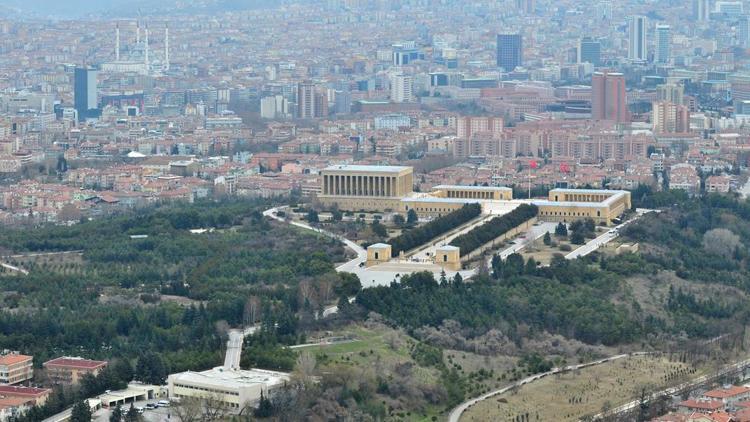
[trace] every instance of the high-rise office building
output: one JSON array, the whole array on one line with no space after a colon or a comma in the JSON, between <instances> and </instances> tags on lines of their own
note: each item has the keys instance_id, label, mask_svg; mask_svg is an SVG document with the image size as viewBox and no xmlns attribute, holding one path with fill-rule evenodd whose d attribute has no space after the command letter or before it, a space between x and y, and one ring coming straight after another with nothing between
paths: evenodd
<instances>
[{"instance_id":1,"label":"high-rise office building","mask_svg":"<svg viewBox=\"0 0 750 422\"><path fill-rule=\"evenodd\" d=\"M392 58L394 66L401 66L406 65L415 60L422 58L423 54L420 54L415 42L411 41L407 42L392 44Z\"/></svg>"},{"instance_id":2,"label":"high-rise office building","mask_svg":"<svg viewBox=\"0 0 750 422\"><path fill-rule=\"evenodd\" d=\"M297 97L297 102L298 108L297 117L301 119L310 119L315 118L317 113L315 108L316 104L315 98L316 90L316 85L311 81L305 81L298 84Z\"/></svg>"},{"instance_id":3,"label":"high-rise office building","mask_svg":"<svg viewBox=\"0 0 750 422\"><path fill-rule=\"evenodd\" d=\"M671 27L668 25L664 25L658 24L655 29L655 34L656 46L654 59L656 63L660 63L662 64L669 63L671 59Z\"/></svg>"},{"instance_id":4,"label":"high-rise office building","mask_svg":"<svg viewBox=\"0 0 750 422\"><path fill-rule=\"evenodd\" d=\"M329 111L329 107L328 96L326 92L317 92L317 90L314 94L315 107L315 111L314 118L324 118L328 117Z\"/></svg>"},{"instance_id":5,"label":"high-rise office building","mask_svg":"<svg viewBox=\"0 0 750 422\"><path fill-rule=\"evenodd\" d=\"M503 33L497 35L497 66L502 68L507 72L511 72L517 67L522 66L523 62L523 48L522 35L519 33Z\"/></svg>"},{"instance_id":6,"label":"high-rise office building","mask_svg":"<svg viewBox=\"0 0 750 422\"><path fill-rule=\"evenodd\" d=\"M618 122L626 122L630 120L630 115L627 107L626 88L624 75L620 73L600 72L595 72L592 78L592 118L595 120L606 120Z\"/></svg>"},{"instance_id":7,"label":"high-rise office building","mask_svg":"<svg viewBox=\"0 0 750 422\"><path fill-rule=\"evenodd\" d=\"M536 9L536 0L515 0L516 8L520 13L527 14L533 14Z\"/></svg>"},{"instance_id":8,"label":"high-rise office building","mask_svg":"<svg viewBox=\"0 0 750 422\"><path fill-rule=\"evenodd\" d=\"M740 104L745 101L750 101L750 74L746 73L735 73L730 75L726 78L730 84L731 97L735 108L739 108Z\"/></svg>"},{"instance_id":9,"label":"high-rise office building","mask_svg":"<svg viewBox=\"0 0 750 422\"><path fill-rule=\"evenodd\" d=\"M710 14L709 4L709 0L693 0L693 17L695 21L702 22L708 22Z\"/></svg>"},{"instance_id":10,"label":"high-rise office building","mask_svg":"<svg viewBox=\"0 0 750 422\"><path fill-rule=\"evenodd\" d=\"M335 107L335 114L351 114L352 95L348 88L347 89L339 90L335 91L335 99L334 103Z\"/></svg>"},{"instance_id":11,"label":"high-rise office building","mask_svg":"<svg viewBox=\"0 0 750 422\"><path fill-rule=\"evenodd\" d=\"M590 63L596 66L600 65L601 55L601 43L589 37L584 37L579 42L577 63Z\"/></svg>"},{"instance_id":12,"label":"high-rise office building","mask_svg":"<svg viewBox=\"0 0 750 422\"><path fill-rule=\"evenodd\" d=\"M76 68L74 72L74 107L77 112L79 121L84 121L88 118L97 117L98 113L97 100L97 71L91 68Z\"/></svg>"},{"instance_id":13,"label":"high-rise office building","mask_svg":"<svg viewBox=\"0 0 750 422\"><path fill-rule=\"evenodd\" d=\"M733 0L722 0L715 2L715 11L720 14L728 16L738 16L744 14L744 7L742 1Z\"/></svg>"},{"instance_id":14,"label":"high-rise office building","mask_svg":"<svg viewBox=\"0 0 750 422\"><path fill-rule=\"evenodd\" d=\"M645 62L647 59L647 18L644 16L631 16L629 23L629 40L628 59L635 62Z\"/></svg>"},{"instance_id":15,"label":"high-rise office building","mask_svg":"<svg viewBox=\"0 0 750 422\"><path fill-rule=\"evenodd\" d=\"M398 74L391 77L391 101L398 103L404 103L413 102L414 100L412 89L413 81L412 77L406 75Z\"/></svg>"},{"instance_id":16,"label":"high-rise office building","mask_svg":"<svg viewBox=\"0 0 750 422\"><path fill-rule=\"evenodd\" d=\"M656 97L657 101L664 101L672 103L679 105L684 105L684 86L677 84L664 84L662 85L658 85L656 89Z\"/></svg>"},{"instance_id":17,"label":"high-rise office building","mask_svg":"<svg viewBox=\"0 0 750 422\"><path fill-rule=\"evenodd\" d=\"M684 133L689 132L690 116L688 107L664 101L660 101L653 104L652 115L653 133Z\"/></svg>"},{"instance_id":18,"label":"high-rise office building","mask_svg":"<svg viewBox=\"0 0 750 422\"><path fill-rule=\"evenodd\" d=\"M740 47L745 48L750 47L750 15L744 15L739 18L738 27L738 43Z\"/></svg>"}]
</instances>

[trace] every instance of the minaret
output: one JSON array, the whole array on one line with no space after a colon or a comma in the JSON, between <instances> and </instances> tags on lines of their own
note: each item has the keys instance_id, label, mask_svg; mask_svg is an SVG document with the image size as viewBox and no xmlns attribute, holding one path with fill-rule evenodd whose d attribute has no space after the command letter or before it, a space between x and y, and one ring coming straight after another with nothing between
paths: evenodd
<instances>
[{"instance_id":1,"label":"minaret","mask_svg":"<svg viewBox=\"0 0 750 422\"><path fill-rule=\"evenodd\" d=\"M148 26L146 26L145 31L145 36L144 57L144 61L147 71L150 67L149 63L149 30Z\"/></svg>"},{"instance_id":2,"label":"minaret","mask_svg":"<svg viewBox=\"0 0 750 422\"><path fill-rule=\"evenodd\" d=\"M136 21L136 44L140 44L140 22L138 21Z\"/></svg>"},{"instance_id":3,"label":"minaret","mask_svg":"<svg viewBox=\"0 0 750 422\"><path fill-rule=\"evenodd\" d=\"M168 23L165 28L165 53L164 68L165 70L169 70L170 66L169 47L169 30Z\"/></svg>"},{"instance_id":4,"label":"minaret","mask_svg":"<svg viewBox=\"0 0 750 422\"><path fill-rule=\"evenodd\" d=\"M117 23L115 37L115 61L119 61L120 59L120 30L119 23Z\"/></svg>"}]
</instances>

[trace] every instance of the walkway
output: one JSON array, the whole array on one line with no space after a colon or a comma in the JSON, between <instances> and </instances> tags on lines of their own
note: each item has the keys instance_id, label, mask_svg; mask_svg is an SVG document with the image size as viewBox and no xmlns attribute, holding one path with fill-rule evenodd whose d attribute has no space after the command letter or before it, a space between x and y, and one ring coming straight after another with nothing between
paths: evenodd
<instances>
[{"instance_id":1,"label":"walkway","mask_svg":"<svg viewBox=\"0 0 750 422\"><path fill-rule=\"evenodd\" d=\"M295 221L287 220L283 217L278 216L278 211L287 211L289 207L287 206L280 206L264 211L263 215L274 219L278 221L290 224L302 228L316 232L328 237L341 241L348 247L357 254L357 257L347 262L340 265L336 268L336 271L341 272L356 272L360 264L365 262L367 257L366 250L354 242L341 236L325 230L311 226L306 223Z\"/></svg>"},{"instance_id":2,"label":"walkway","mask_svg":"<svg viewBox=\"0 0 750 422\"><path fill-rule=\"evenodd\" d=\"M498 207L488 210L488 213L483 212L481 216L472 220L457 228L431 241L431 243L423 246L410 256L419 261L431 260L435 256L436 248L449 244L455 238L468 232L475 228L483 225L495 217L504 215L521 205L517 203L510 203L503 207Z\"/></svg>"},{"instance_id":3,"label":"walkway","mask_svg":"<svg viewBox=\"0 0 750 422\"><path fill-rule=\"evenodd\" d=\"M634 217L627 221L611 229L605 233L591 240L582 246L566 255L565 258L570 260L585 256L607 244L619 236L619 230L638 219L645 214L652 212L658 212L657 210L645 209L637 209Z\"/></svg>"},{"instance_id":4,"label":"walkway","mask_svg":"<svg viewBox=\"0 0 750 422\"><path fill-rule=\"evenodd\" d=\"M466 401L453 409L449 416L449 422L458 422L464 412L477 403L481 401L507 392L511 390L548 376L563 372L580 369L605 363L631 356L640 356L648 354L648 352L637 352L630 354L621 354L582 364L567 366L563 368L554 368L548 372L532 375L502 388L486 393L478 397Z\"/></svg>"}]
</instances>

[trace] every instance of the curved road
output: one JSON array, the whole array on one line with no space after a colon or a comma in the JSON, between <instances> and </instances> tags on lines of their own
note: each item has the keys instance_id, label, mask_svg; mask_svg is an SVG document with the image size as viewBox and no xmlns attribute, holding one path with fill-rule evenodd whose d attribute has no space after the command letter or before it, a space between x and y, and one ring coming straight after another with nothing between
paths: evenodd
<instances>
[{"instance_id":1,"label":"curved road","mask_svg":"<svg viewBox=\"0 0 750 422\"><path fill-rule=\"evenodd\" d=\"M292 221L288 221L277 215L278 212L289 208L288 206L280 206L264 211L263 215L274 219L278 221L290 224L302 228L314 231L326 236L340 241L357 254L357 257L347 262L340 265L336 268L336 271L341 272L353 272L358 268L360 264L365 262L367 257L366 250L354 242L341 236L325 230L311 226L302 222Z\"/></svg>"},{"instance_id":2,"label":"curved road","mask_svg":"<svg viewBox=\"0 0 750 422\"><path fill-rule=\"evenodd\" d=\"M488 392L478 397L468 400L454 408L449 415L449 422L458 422L464 412L474 405L479 402L497 395L503 394L514 388L522 386L542 378L559 373L583 368L609 362L631 356L637 356L646 355L650 352L638 352L629 354L621 354L586 363L576 365L572 365L561 368L554 368L548 372L532 375L502 388Z\"/></svg>"}]
</instances>

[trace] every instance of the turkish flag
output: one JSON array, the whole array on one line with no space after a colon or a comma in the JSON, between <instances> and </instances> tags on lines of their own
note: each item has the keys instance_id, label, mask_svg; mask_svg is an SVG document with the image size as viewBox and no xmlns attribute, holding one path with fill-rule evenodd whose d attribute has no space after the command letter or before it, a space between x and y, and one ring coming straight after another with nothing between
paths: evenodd
<instances>
[{"instance_id":1,"label":"turkish flag","mask_svg":"<svg viewBox=\"0 0 750 422\"><path fill-rule=\"evenodd\" d=\"M567 163L561 163L560 166L560 171L564 173L568 173L570 170L570 169Z\"/></svg>"},{"instance_id":2,"label":"turkish flag","mask_svg":"<svg viewBox=\"0 0 750 422\"><path fill-rule=\"evenodd\" d=\"M536 161L534 160L533 160L529 162L529 165L531 169L536 169L538 165Z\"/></svg>"}]
</instances>

